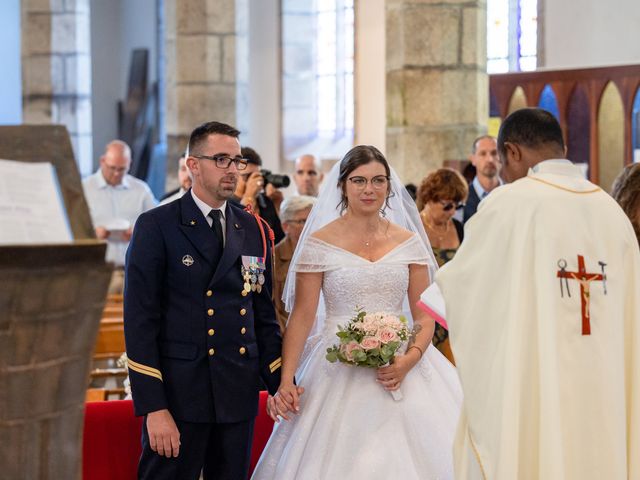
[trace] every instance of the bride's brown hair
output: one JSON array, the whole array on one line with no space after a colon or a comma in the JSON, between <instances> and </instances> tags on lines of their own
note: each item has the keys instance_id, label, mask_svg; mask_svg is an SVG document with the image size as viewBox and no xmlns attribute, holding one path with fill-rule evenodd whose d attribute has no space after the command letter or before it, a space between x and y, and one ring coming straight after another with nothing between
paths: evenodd
<instances>
[{"instance_id":1,"label":"bride's brown hair","mask_svg":"<svg viewBox=\"0 0 640 480\"><path fill-rule=\"evenodd\" d=\"M385 157L376 147L369 145L358 145L347 152L341 161L337 186L341 189L341 200L339 206L342 214L348 206L348 200L346 194L346 182L350 174L359 167L373 162L377 162L383 165L385 169L387 178L390 179L391 173L389 165ZM389 205L388 200L391 195L391 184L389 180L387 188L387 195L383 212Z\"/></svg>"}]
</instances>

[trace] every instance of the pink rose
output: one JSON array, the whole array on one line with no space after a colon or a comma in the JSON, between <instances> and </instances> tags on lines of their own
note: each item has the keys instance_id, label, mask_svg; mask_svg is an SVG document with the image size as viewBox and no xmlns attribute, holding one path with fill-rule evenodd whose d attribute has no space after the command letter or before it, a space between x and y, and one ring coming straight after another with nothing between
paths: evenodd
<instances>
[{"instance_id":1,"label":"pink rose","mask_svg":"<svg viewBox=\"0 0 640 480\"><path fill-rule=\"evenodd\" d=\"M387 315L384 319L383 323L387 326L397 331L401 329L404 325L401 320L397 317L393 315Z\"/></svg>"},{"instance_id":2,"label":"pink rose","mask_svg":"<svg viewBox=\"0 0 640 480\"><path fill-rule=\"evenodd\" d=\"M368 334L375 334L375 333L377 329L377 323L374 317L368 315L363 318L361 331L363 331Z\"/></svg>"},{"instance_id":3,"label":"pink rose","mask_svg":"<svg viewBox=\"0 0 640 480\"><path fill-rule=\"evenodd\" d=\"M362 350L362 349L358 342L352 340L348 343L347 344L342 346L341 349L342 349L344 354L348 361L353 361L353 352L355 351Z\"/></svg>"},{"instance_id":4,"label":"pink rose","mask_svg":"<svg viewBox=\"0 0 640 480\"><path fill-rule=\"evenodd\" d=\"M387 344L390 342L397 341L398 337L395 331L391 328L388 327L384 327L379 330L377 335L379 339L382 344Z\"/></svg>"},{"instance_id":5,"label":"pink rose","mask_svg":"<svg viewBox=\"0 0 640 480\"><path fill-rule=\"evenodd\" d=\"M364 337L362 341L360 342L360 346L365 350L369 351L370 350L375 349L380 347L380 341L378 338L370 336L366 336L368 337Z\"/></svg>"}]
</instances>

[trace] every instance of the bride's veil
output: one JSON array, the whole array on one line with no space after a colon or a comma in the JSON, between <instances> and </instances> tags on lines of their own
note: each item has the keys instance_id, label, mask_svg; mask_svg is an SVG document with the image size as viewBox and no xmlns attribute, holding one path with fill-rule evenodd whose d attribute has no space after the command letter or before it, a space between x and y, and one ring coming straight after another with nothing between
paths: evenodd
<instances>
[{"instance_id":1,"label":"bride's veil","mask_svg":"<svg viewBox=\"0 0 640 480\"><path fill-rule=\"evenodd\" d=\"M337 162L325 178L321 186L318 198L307 219L291 261L282 296L286 311L291 313L295 300L296 272L300 256L310 235L341 216L341 190L338 184L341 162ZM432 279L438 267L418 211L414 201L409 194L394 169L390 166L391 175L390 184L391 189L387 207L384 214L386 219L412 232L416 233L424 246L427 254L430 280ZM314 330L317 334L321 329L324 310L324 303L321 296L318 312L318 317ZM405 308L408 312L408 303Z\"/></svg>"}]
</instances>

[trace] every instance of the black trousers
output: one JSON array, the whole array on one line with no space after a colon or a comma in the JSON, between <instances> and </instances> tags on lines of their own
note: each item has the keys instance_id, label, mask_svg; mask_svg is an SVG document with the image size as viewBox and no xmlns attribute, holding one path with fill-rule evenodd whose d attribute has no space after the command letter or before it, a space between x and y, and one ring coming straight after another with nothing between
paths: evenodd
<instances>
[{"instance_id":1,"label":"black trousers","mask_svg":"<svg viewBox=\"0 0 640 480\"><path fill-rule=\"evenodd\" d=\"M142 433L142 452L138 468L138 478L146 480L199 480L201 470L205 480L245 480L248 476L254 421L224 424L214 423L193 423L176 421L181 443L178 457L169 458L159 455L150 448L145 416Z\"/></svg>"}]
</instances>

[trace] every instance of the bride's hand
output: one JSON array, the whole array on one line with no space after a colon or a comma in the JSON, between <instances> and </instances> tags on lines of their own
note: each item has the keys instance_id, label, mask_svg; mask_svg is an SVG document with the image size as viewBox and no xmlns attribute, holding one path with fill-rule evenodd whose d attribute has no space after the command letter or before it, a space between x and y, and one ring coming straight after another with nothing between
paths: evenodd
<instances>
[{"instance_id":1,"label":"bride's hand","mask_svg":"<svg viewBox=\"0 0 640 480\"><path fill-rule=\"evenodd\" d=\"M377 381L383 386L385 390L391 391L399 389L401 383L407 374L411 369L416 364L420 357L412 353L415 349L409 351L404 355L400 355L396 357L391 365L384 367L378 368L377 373Z\"/></svg>"},{"instance_id":2,"label":"bride's hand","mask_svg":"<svg viewBox=\"0 0 640 480\"><path fill-rule=\"evenodd\" d=\"M270 397L271 401L267 403L268 411L269 414L274 421L279 421L277 417L280 416L286 420L290 419L286 412L298 413L300 409L299 404L299 398L304 392L304 388L291 383L288 384L281 384L276 394L272 397Z\"/></svg>"}]
</instances>

